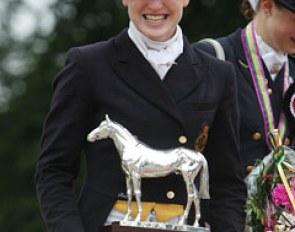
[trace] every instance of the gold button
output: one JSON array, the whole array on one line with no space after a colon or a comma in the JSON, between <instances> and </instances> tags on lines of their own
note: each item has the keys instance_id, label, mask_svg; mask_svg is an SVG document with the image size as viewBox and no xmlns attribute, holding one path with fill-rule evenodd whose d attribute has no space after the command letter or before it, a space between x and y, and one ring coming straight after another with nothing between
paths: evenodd
<instances>
[{"instance_id":1,"label":"gold button","mask_svg":"<svg viewBox=\"0 0 295 232\"><path fill-rule=\"evenodd\" d=\"M268 90L268 94L271 95L272 93L272 89L270 87Z\"/></svg>"},{"instance_id":2,"label":"gold button","mask_svg":"<svg viewBox=\"0 0 295 232\"><path fill-rule=\"evenodd\" d=\"M279 72L280 68L281 67L277 64L274 64L270 71L271 74L275 74Z\"/></svg>"},{"instance_id":3,"label":"gold button","mask_svg":"<svg viewBox=\"0 0 295 232\"><path fill-rule=\"evenodd\" d=\"M180 144L184 144L188 141L187 140L186 136L180 136L178 139L178 140Z\"/></svg>"},{"instance_id":4,"label":"gold button","mask_svg":"<svg viewBox=\"0 0 295 232\"><path fill-rule=\"evenodd\" d=\"M167 198L171 200L172 199L174 199L175 195L176 194L172 191L168 191L167 194Z\"/></svg>"},{"instance_id":5,"label":"gold button","mask_svg":"<svg viewBox=\"0 0 295 232\"><path fill-rule=\"evenodd\" d=\"M260 133L256 132L252 135L253 140L257 141L261 139L261 137L262 137Z\"/></svg>"},{"instance_id":6,"label":"gold button","mask_svg":"<svg viewBox=\"0 0 295 232\"><path fill-rule=\"evenodd\" d=\"M284 145L286 145L286 146L290 145L290 139L288 138L287 137L284 141Z\"/></svg>"},{"instance_id":7,"label":"gold button","mask_svg":"<svg viewBox=\"0 0 295 232\"><path fill-rule=\"evenodd\" d=\"M249 173L253 170L253 166L250 165L246 167L246 172Z\"/></svg>"}]
</instances>

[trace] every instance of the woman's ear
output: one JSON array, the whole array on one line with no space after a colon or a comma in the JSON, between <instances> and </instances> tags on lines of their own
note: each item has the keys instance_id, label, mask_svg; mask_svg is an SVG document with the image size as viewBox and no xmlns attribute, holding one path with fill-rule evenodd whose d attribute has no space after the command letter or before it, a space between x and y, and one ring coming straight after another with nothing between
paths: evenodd
<instances>
[{"instance_id":1,"label":"woman's ear","mask_svg":"<svg viewBox=\"0 0 295 232\"><path fill-rule=\"evenodd\" d=\"M124 6L128 6L128 0L122 0L122 2Z\"/></svg>"},{"instance_id":2,"label":"woman's ear","mask_svg":"<svg viewBox=\"0 0 295 232\"><path fill-rule=\"evenodd\" d=\"M270 15L272 10L273 4L271 0L261 0L261 4L260 6L263 11L266 15Z\"/></svg>"},{"instance_id":3,"label":"woman's ear","mask_svg":"<svg viewBox=\"0 0 295 232\"><path fill-rule=\"evenodd\" d=\"M183 7L187 7L190 1L191 0L183 0Z\"/></svg>"}]
</instances>

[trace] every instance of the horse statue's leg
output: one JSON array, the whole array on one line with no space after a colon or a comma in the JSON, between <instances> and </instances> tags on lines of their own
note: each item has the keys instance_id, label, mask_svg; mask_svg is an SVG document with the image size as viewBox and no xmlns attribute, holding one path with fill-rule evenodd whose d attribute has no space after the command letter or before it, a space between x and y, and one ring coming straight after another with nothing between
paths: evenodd
<instances>
[{"instance_id":1,"label":"horse statue's leg","mask_svg":"<svg viewBox=\"0 0 295 232\"><path fill-rule=\"evenodd\" d=\"M193 186L194 190L194 198L195 214L195 220L193 225L194 227L198 227L199 225L199 220L201 216L200 211L200 200L198 191L195 185Z\"/></svg>"},{"instance_id":2,"label":"horse statue's leg","mask_svg":"<svg viewBox=\"0 0 295 232\"><path fill-rule=\"evenodd\" d=\"M128 176L127 174L126 179L126 188L128 200L128 204L127 213L124 218L123 221L129 221L131 216L132 206L132 180L129 174Z\"/></svg>"},{"instance_id":3,"label":"horse statue's leg","mask_svg":"<svg viewBox=\"0 0 295 232\"><path fill-rule=\"evenodd\" d=\"M138 213L135 219L135 221L141 221L142 212L141 197L141 178L139 174L134 172L132 174L133 187L136 200L138 209Z\"/></svg>"},{"instance_id":4,"label":"horse statue's leg","mask_svg":"<svg viewBox=\"0 0 295 232\"><path fill-rule=\"evenodd\" d=\"M194 187L193 183L192 174L191 172L182 172L183 177L186 185L187 191L187 204L183 215L178 223L178 225L182 225L186 224L186 223L189 213L192 203L192 202L194 198Z\"/></svg>"}]
</instances>

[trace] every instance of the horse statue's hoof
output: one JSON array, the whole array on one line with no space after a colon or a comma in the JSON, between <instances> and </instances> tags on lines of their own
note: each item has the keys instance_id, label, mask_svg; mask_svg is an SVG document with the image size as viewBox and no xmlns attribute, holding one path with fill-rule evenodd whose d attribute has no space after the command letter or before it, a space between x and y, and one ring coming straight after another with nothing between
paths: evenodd
<instances>
[{"instance_id":1,"label":"horse statue's hoof","mask_svg":"<svg viewBox=\"0 0 295 232\"><path fill-rule=\"evenodd\" d=\"M138 222L141 221L141 215L138 214L135 219L134 221Z\"/></svg>"},{"instance_id":2,"label":"horse statue's hoof","mask_svg":"<svg viewBox=\"0 0 295 232\"><path fill-rule=\"evenodd\" d=\"M197 222L196 221L193 225L193 227L199 227L199 223Z\"/></svg>"},{"instance_id":3,"label":"horse statue's hoof","mask_svg":"<svg viewBox=\"0 0 295 232\"><path fill-rule=\"evenodd\" d=\"M178 223L176 224L179 225L181 226L186 224L186 221L183 216L182 217Z\"/></svg>"},{"instance_id":4,"label":"horse statue's hoof","mask_svg":"<svg viewBox=\"0 0 295 232\"><path fill-rule=\"evenodd\" d=\"M133 220L131 216L132 215L126 214L124 217L123 221L125 222L130 221L132 221Z\"/></svg>"}]
</instances>

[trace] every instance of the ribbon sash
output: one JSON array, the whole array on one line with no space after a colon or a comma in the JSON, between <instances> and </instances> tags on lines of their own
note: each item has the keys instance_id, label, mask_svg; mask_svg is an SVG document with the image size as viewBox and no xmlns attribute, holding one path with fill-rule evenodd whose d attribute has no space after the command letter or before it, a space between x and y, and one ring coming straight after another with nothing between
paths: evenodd
<instances>
[{"instance_id":1,"label":"ribbon sash","mask_svg":"<svg viewBox=\"0 0 295 232\"><path fill-rule=\"evenodd\" d=\"M247 62L249 66L250 71L256 94L262 114L264 123L265 141L269 148L271 149L271 145L268 138L269 133L274 131L275 127L272 107L270 99L268 92L267 81L263 66L261 55L260 55L256 39L254 25L253 21L248 24L246 28L242 31L241 35L242 43ZM282 140L286 137L287 131L287 125L285 115L281 111L279 123L278 127L280 136ZM283 95L290 85L289 74L289 66L288 62L284 64L284 80Z\"/></svg>"}]
</instances>

